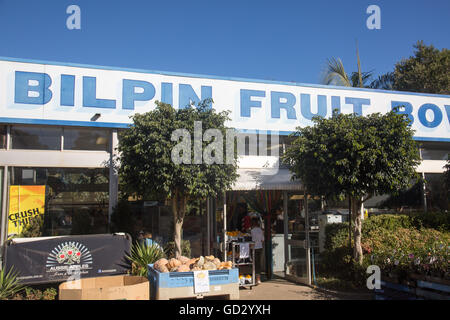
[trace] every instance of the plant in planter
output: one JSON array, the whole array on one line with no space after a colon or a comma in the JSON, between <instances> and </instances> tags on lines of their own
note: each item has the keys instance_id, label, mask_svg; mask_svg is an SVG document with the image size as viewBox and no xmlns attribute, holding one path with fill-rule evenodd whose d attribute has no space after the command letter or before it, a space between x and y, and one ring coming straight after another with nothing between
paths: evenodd
<instances>
[{"instance_id":1,"label":"plant in planter","mask_svg":"<svg viewBox=\"0 0 450 320\"><path fill-rule=\"evenodd\" d=\"M130 255L126 257L130 260L132 267L131 274L135 275L147 277L148 273L147 266L166 256L165 255L164 252L160 246L156 244L146 245L148 244L142 243L137 242L132 246Z\"/></svg>"},{"instance_id":2,"label":"plant in planter","mask_svg":"<svg viewBox=\"0 0 450 320\"><path fill-rule=\"evenodd\" d=\"M7 274L5 269L0 270L0 300L8 299L11 298L17 293L23 290L24 286L17 280L17 272L16 272L11 268Z\"/></svg>"},{"instance_id":3,"label":"plant in planter","mask_svg":"<svg viewBox=\"0 0 450 320\"><path fill-rule=\"evenodd\" d=\"M22 294L16 294L13 299L14 300L55 300L57 295L57 290L54 288L48 288L43 291L42 291L38 289L28 288L29 287L25 288L25 292Z\"/></svg>"}]
</instances>

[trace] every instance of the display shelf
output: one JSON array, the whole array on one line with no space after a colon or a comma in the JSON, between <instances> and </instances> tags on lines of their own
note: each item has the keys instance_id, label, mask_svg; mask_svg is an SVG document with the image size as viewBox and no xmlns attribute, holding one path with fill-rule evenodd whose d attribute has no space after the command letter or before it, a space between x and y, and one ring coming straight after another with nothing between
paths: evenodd
<instances>
[{"instance_id":1,"label":"display shelf","mask_svg":"<svg viewBox=\"0 0 450 320\"><path fill-rule=\"evenodd\" d=\"M233 268L237 267L241 272L241 266L243 270L243 268L247 267L251 267L251 283L240 283L239 286L242 287L250 287L251 288L256 285L255 268L255 242L240 242L232 241L228 244L231 246L232 258L231 260ZM236 258L236 253L241 251L240 246L243 244L249 244L249 258ZM247 259L251 261L239 262L240 259Z\"/></svg>"}]
</instances>

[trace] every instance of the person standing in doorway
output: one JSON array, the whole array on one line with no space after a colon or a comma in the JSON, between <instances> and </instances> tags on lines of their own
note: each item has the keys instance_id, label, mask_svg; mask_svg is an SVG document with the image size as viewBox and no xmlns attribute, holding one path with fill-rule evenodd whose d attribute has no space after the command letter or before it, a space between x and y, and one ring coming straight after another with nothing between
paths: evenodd
<instances>
[{"instance_id":1,"label":"person standing in doorway","mask_svg":"<svg viewBox=\"0 0 450 320\"><path fill-rule=\"evenodd\" d=\"M260 284L261 282L261 272L262 258L264 238L264 234L261 228L260 227L260 223L259 218L255 217L251 219L252 227L251 232L252 240L255 244L255 266L256 284Z\"/></svg>"}]
</instances>

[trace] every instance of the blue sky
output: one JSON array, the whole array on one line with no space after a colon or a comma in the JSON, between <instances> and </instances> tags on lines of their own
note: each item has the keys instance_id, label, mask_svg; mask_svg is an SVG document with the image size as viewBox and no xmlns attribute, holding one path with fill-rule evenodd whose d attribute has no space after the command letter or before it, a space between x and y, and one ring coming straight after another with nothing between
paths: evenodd
<instances>
[{"instance_id":1,"label":"blue sky","mask_svg":"<svg viewBox=\"0 0 450 320\"><path fill-rule=\"evenodd\" d=\"M392 70L396 62L413 54L413 44L420 39L439 48L449 48L450 35L450 0L419 1L413 0L353 0L337 1L321 0L307 1L201 0L179 1L155 1L53 0L28 1L18 0L0 0L0 56L134 68L221 76L320 84L321 76L327 57L341 57L348 73L356 70L355 40L358 41L363 71L373 70L378 75ZM66 25L66 7L76 3L81 9L81 30L67 30ZM381 30L369 30L366 26L366 9L371 3L381 7Z\"/></svg>"}]
</instances>

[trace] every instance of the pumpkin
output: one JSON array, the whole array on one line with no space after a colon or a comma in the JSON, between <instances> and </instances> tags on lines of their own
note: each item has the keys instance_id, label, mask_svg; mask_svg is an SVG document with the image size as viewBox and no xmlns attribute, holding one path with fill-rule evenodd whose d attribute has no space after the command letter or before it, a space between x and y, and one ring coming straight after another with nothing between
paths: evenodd
<instances>
[{"instance_id":1,"label":"pumpkin","mask_svg":"<svg viewBox=\"0 0 450 320\"><path fill-rule=\"evenodd\" d=\"M178 259L174 258L173 258L168 261L167 266L169 270L175 269L181 265L182 263Z\"/></svg>"},{"instance_id":2,"label":"pumpkin","mask_svg":"<svg viewBox=\"0 0 450 320\"><path fill-rule=\"evenodd\" d=\"M205 262L205 258L202 256L201 255L199 259L196 263L196 265L200 267L202 267Z\"/></svg>"},{"instance_id":3,"label":"pumpkin","mask_svg":"<svg viewBox=\"0 0 450 320\"><path fill-rule=\"evenodd\" d=\"M217 268L215 264L213 262L209 261L205 263L202 268L204 270L216 270Z\"/></svg>"},{"instance_id":4,"label":"pumpkin","mask_svg":"<svg viewBox=\"0 0 450 320\"><path fill-rule=\"evenodd\" d=\"M166 266L168 262L168 260L164 258L163 258L156 261L153 266L155 270L157 270L161 272L168 272L168 268Z\"/></svg>"},{"instance_id":5,"label":"pumpkin","mask_svg":"<svg viewBox=\"0 0 450 320\"><path fill-rule=\"evenodd\" d=\"M158 271L164 273L165 273L169 272L168 268L164 265L165 266L160 267Z\"/></svg>"},{"instance_id":6,"label":"pumpkin","mask_svg":"<svg viewBox=\"0 0 450 320\"><path fill-rule=\"evenodd\" d=\"M176 271L179 272L189 272L190 270L189 266L185 264L183 264L179 266Z\"/></svg>"},{"instance_id":7,"label":"pumpkin","mask_svg":"<svg viewBox=\"0 0 450 320\"><path fill-rule=\"evenodd\" d=\"M216 258L212 261L216 266L218 268L221 264L220 259Z\"/></svg>"},{"instance_id":8,"label":"pumpkin","mask_svg":"<svg viewBox=\"0 0 450 320\"><path fill-rule=\"evenodd\" d=\"M178 260L182 263L180 264L187 264L190 260L190 259L184 256L180 256Z\"/></svg>"}]
</instances>

